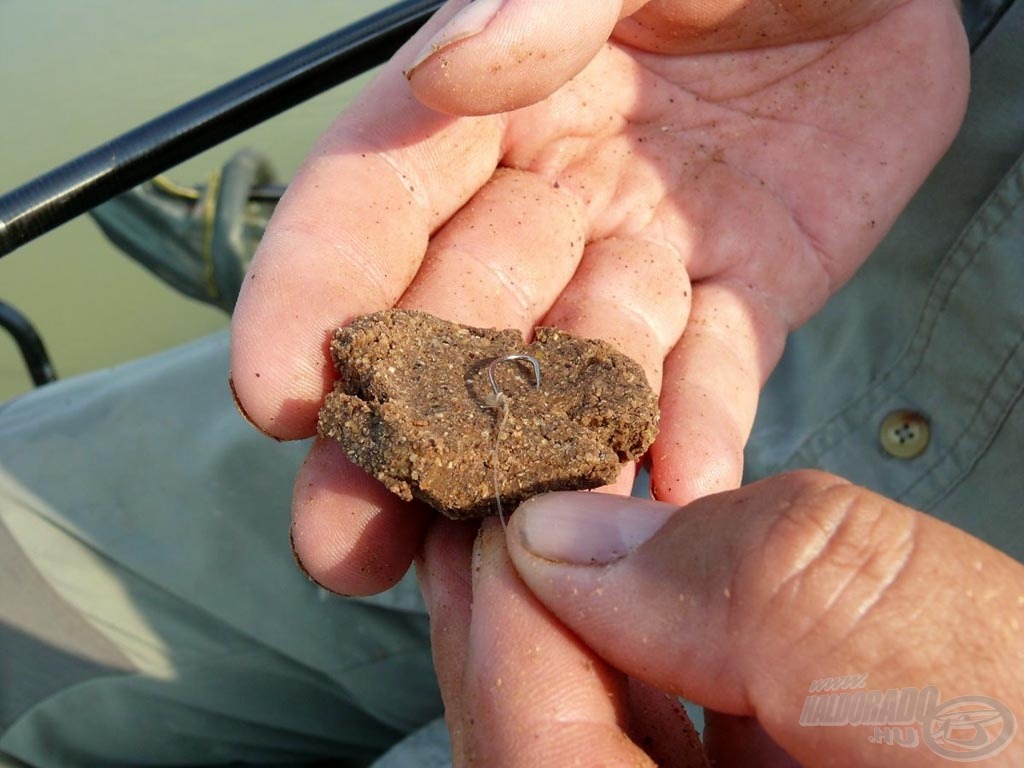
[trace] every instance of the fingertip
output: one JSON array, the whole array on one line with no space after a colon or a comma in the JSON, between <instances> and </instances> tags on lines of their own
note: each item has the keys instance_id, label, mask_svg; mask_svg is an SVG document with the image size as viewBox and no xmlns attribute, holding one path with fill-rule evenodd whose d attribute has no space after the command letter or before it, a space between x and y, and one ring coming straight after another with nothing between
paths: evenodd
<instances>
[{"instance_id":1,"label":"fingertip","mask_svg":"<svg viewBox=\"0 0 1024 768\"><path fill-rule=\"evenodd\" d=\"M318 413L325 392L329 390L331 378L329 373L316 371L296 375L305 378L307 382L318 381L323 388L310 387L310 393L305 396L273 379L271 374L265 374L259 365L232 365L229 383L236 408L248 423L263 434L277 441L286 441L306 439L316 434ZM264 383L265 376L269 379Z\"/></svg>"},{"instance_id":2,"label":"fingertip","mask_svg":"<svg viewBox=\"0 0 1024 768\"><path fill-rule=\"evenodd\" d=\"M651 462L651 496L660 501L683 505L701 497L738 487L742 481L744 436L724 414L722 419L712 415L707 408L714 408L714 403L704 403L707 407L698 418L685 419L685 423L663 423L661 433L650 449Z\"/></svg>"},{"instance_id":3,"label":"fingertip","mask_svg":"<svg viewBox=\"0 0 1024 768\"><path fill-rule=\"evenodd\" d=\"M335 122L343 127L328 131L325 149L314 151L293 178L261 240L245 278L231 320L231 371L239 399L254 425L280 439L304 438L315 434L317 413L336 376L328 348L333 332L356 317L394 305L417 271L428 241L428 215L414 200L391 166L374 152L357 151L358 137L345 118ZM378 118L393 128L397 121ZM407 158L402 161L407 167L416 163Z\"/></svg>"},{"instance_id":4,"label":"fingertip","mask_svg":"<svg viewBox=\"0 0 1024 768\"><path fill-rule=\"evenodd\" d=\"M310 578L328 590L347 595L366 595L378 593L394 585L404 576L420 546L433 513L420 504L403 502L349 461L339 446L332 441L316 440L298 475L293 496L292 519L292 544L295 555Z\"/></svg>"},{"instance_id":5,"label":"fingertip","mask_svg":"<svg viewBox=\"0 0 1024 768\"><path fill-rule=\"evenodd\" d=\"M417 98L428 107L447 114L470 115L496 114L528 106L547 97L581 71L605 44L619 18L623 3L613 0L572 0L556 4L535 3L507 0L503 3L479 0L468 6L434 37L414 60L406 75ZM472 21L478 29L460 27L465 15L473 15Z\"/></svg>"},{"instance_id":6,"label":"fingertip","mask_svg":"<svg viewBox=\"0 0 1024 768\"><path fill-rule=\"evenodd\" d=\"M732 709L744 706L742 686L737 683L736 671L725 669L720 659L730 651L719 641L708 645L707 640L722 631L723 588L729 583L726 563L705 510L638 499L616 499L594 494L549 494L529 503L520 519L513 518L513 535L508 538L511 558L524 582L545 606L615 668L666 691L682 695L705 692L702 679L711 676L718 684L710 698Z\"/></svg>"},{"instance_id":7,"label":"fingertip","mask_svg":"<svg viewBox=\"0 0 1024 768\"><path fill-rule=\"evenodd\" d=\"M229 374L228 379L228 385L234 406L237 412L248 425L268 437L280 441L280 438L266 431L249 415L242 402L238 394L233 375Z\"/></svg>"},{"instance_id":8,"label":"fingertip","mask_svg":"<svg viewBox=\"0 0 1024 768\"><path fill-rule=\"evenodd\" d=\"M281 316L290 312L298 316L300 312L294 303L284 300L275 293L243 288L231 322L230 385L236 406L245 419L258 430L278 440L307 439L316 433L317 415L325 395L331 388L334 376L328 349L332 330L312 323L294 322Z\"/></svg>"},{"instance_id":9,"label":"fingertip","mask_svg":"<svg viewBox=\"0 0 1024 768\"><path fill-rule=\"evenodd\" d=\"M544 562L539 570L560 565L581 566L603 566L619 560L652 536L679 510L676 506L646 499L626 498L613 494L562 491L543 494L524 503L513 517L514 531L510 548L514 559L524 549ZM520 557L520 561L530 570L538 570L536 561Z\"/></svg>"},{"instance_id":10,"label":"fingertip","mask_svg":"<svg viewBox=\"0 0 1024 768\"><path fill-rule=\"evenodd\" d=\"M740 486L744 463L744 448L753 425L761 387L778 360L786 340L787 325L771 306L744 286L706 281L694 285L690 315L685 331L667 357L660 403L662 416L660 433L652 448L652 493L660 499L683 505L703 496Z\"/></svg>"}]
</instances>

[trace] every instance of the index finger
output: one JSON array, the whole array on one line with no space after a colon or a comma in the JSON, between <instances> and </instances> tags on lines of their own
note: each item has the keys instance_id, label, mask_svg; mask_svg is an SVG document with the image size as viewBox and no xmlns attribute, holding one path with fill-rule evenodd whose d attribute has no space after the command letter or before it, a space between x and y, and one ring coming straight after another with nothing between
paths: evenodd
<instances>
[{"instance_id":1,"label":"index finger","mask_svg":"<svg viewBox=\"0 0 1024 768\"><path fill-rule=\"evenodd\" d=\"M447 699L457 699L456 712L446 716L459 737L464 762L508 766L561 766L573 764L650 766L655 763L631 738L641 734L655 741L642 744L656 754L672 753L678 766L707 766L699 747L682 728L685 721L677 710L668 713L655 696L630 684L623 675L605 665L575 635L553 619L518 577L509 559L504 533L493 519L483 523L473 553L471 618L468 629L454 638L444 638L434 653L442 655L442 664L452 670L452 660L443 657L454 653L463 666L448 675L448 686L461 682L461 690L447 690ZM660 731L631 721L633 703L667 727ZM465 649L453 648L460 640L468 645Z\"/></svg>"},{"instance_id":2,"label":"index finger","mask_svg":"<svg viewBox=\"0 0 1024 768\"><path fill-rule=\"evenodd\" d=\"M302 438L314 434L317 410L333 378L328 351L330 332L358 315L392 306L416 274L431 233L467 200L492 174L500 156L502 125L500 117L455 118L435 112L416 101L402 72L431 33L447 19L442 11L402 49L317 142L278 205L244 282L232 321L231 378L236 395L247 416L260 429L280 439Z\"/></svg>"}]
</instances>

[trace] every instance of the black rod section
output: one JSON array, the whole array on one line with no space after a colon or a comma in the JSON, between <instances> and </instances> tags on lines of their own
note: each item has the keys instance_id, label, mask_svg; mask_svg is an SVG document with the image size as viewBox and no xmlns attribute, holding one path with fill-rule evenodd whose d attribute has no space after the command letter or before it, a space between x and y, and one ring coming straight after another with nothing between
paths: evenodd
<instances>
[{"instance_id":1,"label":"black rod section","mask_svg":"<svg viewBox=\"0 0 1024 768\"><path fill-rule=\"evenodd\" d=\"M186 103L94 149L0 197L0 257L94 207L181 162L237 134L387 60L442 4L441 0L405 0L279 58Z\"/></svg>"},{"instance_id":2,"label":"black rod section","mask_svg":"<svg viewBox=\"0 0 1024 768\"><path fill-rule=\"evenodd\" d=\"M8 331L18 346L34 384L39 386L56 380L57 376L42 340L35 328L23 314L7 303L0 301L0 326Z\"/></svg>"}]
</instances>

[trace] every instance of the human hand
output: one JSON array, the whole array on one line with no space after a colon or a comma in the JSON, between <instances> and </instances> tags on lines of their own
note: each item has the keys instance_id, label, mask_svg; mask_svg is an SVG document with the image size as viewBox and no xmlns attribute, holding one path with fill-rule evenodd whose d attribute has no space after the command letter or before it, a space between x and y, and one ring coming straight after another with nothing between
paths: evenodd
<instances>
[{"instance_id":1,"label":"human hand","mask_svg":"<svg viewBox=\"0 0 1024 768\"><path fill-rule=\"evenodd\" d=\"M872 725L806 725L808 697L813 680L865 674L861 691L880 691L937 688L937 705L959 696L994 698L1003 707L1004 719L988 725L993 739L1024 715L1024 643L1024 566L965 533L838 478L818 472L798 472L701 499L683 508L602 494L562 493L541 496L524 503L511 519L506 537L496 525L486 526L477 543L471 584L464 575L471 531L431 532L421 573L434 623L432 641L457 765L637 765L641 746L660 765L684 765L687 741L667 704L649 692L655 689L683 696L734 717L709 717L705 745L716 766L821 766L940 766L951 762L927 746L924 735L939 720L897 727L900 733L917 732L916 748L872 742ZM991 765L1024 765L1024 738L1017 733ZM969 749L964 740L980 733L968 725L949 734L960 742L939 747ZM991 756L995 747L981 737L962 758ZM647 712L636 712L638 684L625 676L647 683Z\"/></svg>"},{"instance_id":2,"label":"human hand","mask_svg":"<svg viewBox=\"0 0 1024 768\"><path fill-rule=\"evenodd\" d=\"M331 331L358 315L397 304L473 325L530 329L542 323L610 341L641 364L661 398L662 432L651 450L653 493L676 504L736 485L760 387L781 353L787 332L810 316L865 258L953 137L966 99L967 51L954 3L941 0L756 3L636 2L477 0L456 25L498 13L478 34L461 38L457 29L428 45L427 40L466 3L453 2L392 60L320 140L281 201L244 284L233 321L232 380L240 405L257 427L283 440L314 434L316 414L333 377L326 346ZM367 593L386 588L404 573L433 516L392 496L348 462L333 443L316 442L297 482L293 509L295 550L315 580L342 593ZM416 62L421 47L434 54Z\"/></svg>"}]
</instances>

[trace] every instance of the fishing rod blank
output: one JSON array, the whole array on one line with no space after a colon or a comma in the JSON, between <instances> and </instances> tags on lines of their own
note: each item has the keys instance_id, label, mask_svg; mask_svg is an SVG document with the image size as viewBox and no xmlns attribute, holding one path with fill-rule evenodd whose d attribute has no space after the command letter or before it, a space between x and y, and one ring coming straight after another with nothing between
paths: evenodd
<instances>
[{"instance_id":1,"label":"fishing rod blank","mask_svg":"<svg viewBox=\"0 0 1024 768\"><path fill-rule=\"evenodd\" d=\"M0 197L0 257L88 210L191 157L239 133L387 60L442 4L439 0L405 0L292 52L200 96L104 144Z\"/></svg>"}]
</instances>

